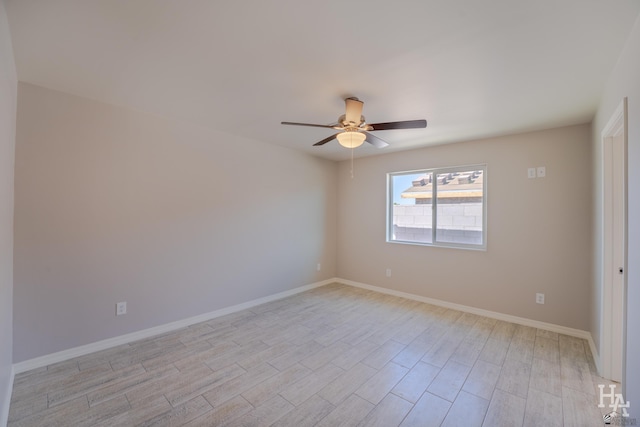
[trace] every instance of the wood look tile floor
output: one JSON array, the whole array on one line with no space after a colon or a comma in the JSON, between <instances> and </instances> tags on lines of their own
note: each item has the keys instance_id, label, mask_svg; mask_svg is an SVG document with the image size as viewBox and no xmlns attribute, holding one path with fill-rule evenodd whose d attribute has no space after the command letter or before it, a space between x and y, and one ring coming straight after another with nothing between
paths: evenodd
<instances>
[{"instance_id":1,"label":"wood look tile floor","mask_svg":"<svg viewBox=\"0 0 640 427\"><path fill-rule=\"evenodd\" d=\"M15 377L8 426L333 426L579 426L602 426L603 410L598 409L598 383L610 384L597 375L586 340L347 286L333 284L175 331L20 374Z\"/></svg>"}]
</instances>

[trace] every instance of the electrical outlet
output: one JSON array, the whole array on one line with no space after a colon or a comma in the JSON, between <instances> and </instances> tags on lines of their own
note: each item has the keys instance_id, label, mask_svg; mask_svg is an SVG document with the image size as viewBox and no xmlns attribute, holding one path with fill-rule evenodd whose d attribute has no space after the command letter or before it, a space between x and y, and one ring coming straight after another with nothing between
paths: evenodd
<instances>
[{"instance_id":1,"label":"electrical outlet","mask_svg":"<svg viewBox=\"0 0 640 427\"><path fill-rule=\"evenodd\" d=\"M321 271L321 263L317 263L317 271Z\"/></svg>"},{"instance_id":2,"label":"electrical outlet","mask_svg":"<svg viewBox=\"0 0 640 427\"><path fill-rule=\"evenodd\" d=\"M386 277L391 277L391 270L392 269L388 268L386 270Z\"/></svg>"},{"instance_id":3,"label":"electrical outlet","mask_svg":"<svg viewBox=\"0 0 640 427\"><path fill-rule=\"evenodd\" d=\"M118 316L123 315L127 313L127 303L125 302L118 302L116 305L116 316Z\"/></svg>"},{"instance_id":4,"label":"electrical outlet","mask_svg":"<svg viewBox=\"0 0 640 427\"><path fill-rule=\"evenodd\" d=\"M544 293L536 293L536 303L539 304L545 304L545 297Z\"/></svg>"},{"instance_id":5,"label":"electrical outlet","mask_svg":"<svg viewBox=\"0 0 640 427\"><path fill-rule=\"evenodd\" d=\"M528 178L531 179L536 178L536 168L528 168Z\"/></svg>"},{"instance_id":6,"label":"electrical outlet","mask_svg":"<svg viewBox=\"0 0 640 427\"><path fill-rule=\"evenodd\" d=\"M537 177L540 178L544 178L546 175L546 167L542 166L541 167L537 167Z\"/></svg>"}]
</instances>

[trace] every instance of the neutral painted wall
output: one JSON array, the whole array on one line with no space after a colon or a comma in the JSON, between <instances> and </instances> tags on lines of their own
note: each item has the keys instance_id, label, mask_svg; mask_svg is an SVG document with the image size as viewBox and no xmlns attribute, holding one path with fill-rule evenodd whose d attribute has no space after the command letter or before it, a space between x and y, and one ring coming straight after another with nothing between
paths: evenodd
<instances>
[{"instance_id":1,"label":"neutral painted wall","mask_svg":"<svg viewBox=\"0 0 640 427\"><path fill-rule=\"evenodd\" d=\"M336 273L336 164L287 149L204 129L30 85L19 84L15 190L14 363L20 361L219 309L333 277ZM115 317L115 302L128 301L128 315ZM316 272L317 262L322 264L322 271Z\"/></svg>"},{"instance_id":2,"label":"neutral painted wall","mask_svg":"<svg viewBox=\"0 0 640 427\"><path fill-rule=\"evenodd\" d=\"M537 132L433 147L359 159L354 164L355 177L350 179L350 162L341 162L339 179L338 274L342 278L446 301L583 330L589 329L590 288L591 224L590 152L591 128L587 124ZM424 168L478 164L487 163L486 187L488 200L487 251L478 251L389 243L385 242L386 206L386 173ZM547 178L527 179L527 167L546 166ZM546 293L546 305L535 304L536 292ZM385 268L392 268L392 277L385 277Z\"/></svg>"},{"instance_id":3,"label":"neutral painted wall","mask_svg":"<svg viewBox=\"0 0 640 427\"><path fill-rule=\"evenodd\" d=\"M602 150L600 136L604 127L624 97L628 97L628 236L627 294L626 321L626 371L623 375L623 384L626 400L631 402L630 413L640 421L640 328L640 310L638 306L640 299L640 123L640 16L606 86L593 124L594 182L595 193L594 202L594 237L596 241L594 248L594 264L597 268L594 275L593 290L595 296L591 329L593 335L600 340L600 289L601 285L600 268L602 261L601 241L602 223Z\"/></svg>"},{"instance_id":4,"label":"neutral painted wall","mask_svg":"<svg viewBox=\"0 0 640 427\"><path fill-rule=\"evenodd\" d=\"M14 158L15 142L17 81L10 34L5 9L4 1L0 1L0 426L3 422L9 409L4 407L11 390L9 389L12 360L12 345L13 261L13 217L14 195Z\"/></svg>"}]
</instances>

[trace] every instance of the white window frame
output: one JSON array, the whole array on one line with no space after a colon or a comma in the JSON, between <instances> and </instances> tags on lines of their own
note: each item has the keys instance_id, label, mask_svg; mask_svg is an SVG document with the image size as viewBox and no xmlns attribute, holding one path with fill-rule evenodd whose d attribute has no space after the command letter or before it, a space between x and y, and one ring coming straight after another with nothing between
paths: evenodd
<instances>
[{"instance_id":1,"label":"white window frame","mask_svg":"<svg viewBox=\"0 0 640 427\"><path fill-rule=\"evenodd\" d=\"M397 172L391 172L387 173L387 205L386 240L389 243L409 244L411 245L426 246L476 250L487 250L487 210L488 200L487 195L488 191L487 164L475 164L473 165L431 168ZM393 184L393 178L397 176L432 173L435 178L438 174L470 171L471 170L482 170L483 176L482 219L482 244L439 242L436 240L437 228L437 200L438 188L437 179L433 179L432 194L432 225L431 229L432 237L432 242L421 242L406 240L398 240L392 238L394 228L393 223L394 218L393 213L394 201Z\"/></svg>"}]
</instances>

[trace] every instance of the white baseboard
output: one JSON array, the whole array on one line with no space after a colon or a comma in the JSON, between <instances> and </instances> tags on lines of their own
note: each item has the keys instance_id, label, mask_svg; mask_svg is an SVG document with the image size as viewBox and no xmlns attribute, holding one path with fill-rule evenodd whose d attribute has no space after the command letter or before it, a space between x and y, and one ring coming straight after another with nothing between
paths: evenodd
<instances>
[{"instance_id":1,"label":"white baseboard","mask_svg":"<svg viewBox=\"0 0 640 427\"><path fill-rule=\"evenodd\" d=\"M336 282L351 286L391 295L460 311L504 321L532 327L584 339L588 342L597 367L599 372L599 359L591 333L586 331L520 317L487 310L426 297L362 283L340 278L335 278Z\"/></svg>"},{"instance_id":2,"label":"white baseboard","mask_svg":"<svg viewBox=\"0 0 640 427\"><path fill-rule=\"evenodd\" d=\"M95 352L169 332L185 327L246 309L269 302L277 300L332 283L336 283L337 279L326 280L303 286L236 305L224 308L207 313L158 326L111 338L31 359L14 364L13 371L17 374Z\"/></svg>"},{"instance_id":3,"label":"white baseboard","mask_svg":"<svg viewBox=\"0 0 640 427\"><path fill-rule=\"evenodd\" d=\"M10 406L11 399L15 374L15 370L13 365L10 370L9 380L7 385L7 389L4 394L5 398L0 407L0 426L4 426L8 425L9 410Z\"/></svg>"},{"instance_id":4,"label":"white baseboard","mask_svg":"<svg viewBox=\"0 0 640 427\"><path fill-rule=\"evenodd\" d=\"M17 363L13 365L12 376L17 374L102 350L176 330L185 327L280 299L333 283L338 283L413 300L460 311L545 330L585 339L588 341L598 372L600 372L600 360L591 334L587 331L567 327L487 310L385 288L375 286L340 278L332 278L236 305L200 315L158 326L62 351Z\"/></svg>"},{"instance_id":5,"label":"white baseboard","mask_svg":"<svg viewBox=\"0 0 640 427\"><path fill-rule=\"evenodd\" d=\"M601 363L600 357L594 341L592 337L591 336L588 340L588 341L590 348L598 374L602 376Z\"/></svg>"}]
</instances>

